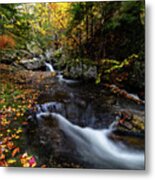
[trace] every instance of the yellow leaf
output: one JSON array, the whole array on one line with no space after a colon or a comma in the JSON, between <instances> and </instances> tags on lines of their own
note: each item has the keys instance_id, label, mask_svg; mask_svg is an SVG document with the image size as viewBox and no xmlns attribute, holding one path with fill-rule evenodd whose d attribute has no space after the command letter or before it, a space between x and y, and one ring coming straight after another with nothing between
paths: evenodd
<instances>
[{"instance_id":1,"label":"yellow leaf","mask_svg":"<svg viewBox=\"0 0 155 180\"><path fill-rule=\"evenodd\" d=\"M22 129L20 128L15 132L18 134L22 132Z\"/></svg>"},{"instance_id":2,"label":"yellow leaf","mask_svg":"<svg viewBox=\"0 0 155 180\"><path fill-rule=\"evenodd\" d=\"M10 133L11 131L12 130L8 129L7 132Z\"/></svg>"},{"instance_id":3,"label":"yellow leaf","mask_svg":"<svg viewBox=\"0 0 155 180\"><path fill-rule=\"evenodd\" d=\"M20 26L22 24L18 21L15 23Z\"/></svg>"},{"instance_id":4,"label":"yellow leaf","mask_svg":"<svg viewBox=\"0 0 155 180\"><path fill-rule=\"evenodd\" d=\"M29 163L28 162L24 164L23 163L23 167L30 167Z\"/></svg>"},{"instance_id":5,"label":"yellow leaf","mask_svg":"<svg viewBox=\"0 0 155 180\"><path fill-rule=\"evenodd\" d=\"M15 139L19 139L21 137L17 135L16 134Z\"/></svg>"},{"instance_id":6,"label":"yellow leaf","mask_svg":"<svg viewBox=\"0 0 155 180\"><path fill-rule=\"evenodd\" d=\"M12 29L14 26L10 24L8 25L4 25L4 27L8 29Z\"/></svg>"},{"instance_id":7,"label":"yellow leaf","mask_svg":"<svg viewBox=\"0 0 155 180\"><path fill-rule=\"evenodd\" d=\"M8 153L10 151L7 149L5 149L5 153Z\"/></svg>"},{"instance_id":8,"label":"yellow leaf","mask_svg":"<svg viewBox=\"0 0 155 180\"><path fill-rule=\"evenodd\" d=\"M11 111L16 112L16 109L14 108L11 109L13 110Z\"/></svg>"},{"instance_id":9,"label":"yellow leaf","mask_svg":"<svg viewBox=\"0 0 155 180\"><path fill-rule=\"evenodd\" d=\"M9 164L13 164L16 163L16 160L14 159L11 159L7 160L8 165Z\"/></svg>"}]
</instances>

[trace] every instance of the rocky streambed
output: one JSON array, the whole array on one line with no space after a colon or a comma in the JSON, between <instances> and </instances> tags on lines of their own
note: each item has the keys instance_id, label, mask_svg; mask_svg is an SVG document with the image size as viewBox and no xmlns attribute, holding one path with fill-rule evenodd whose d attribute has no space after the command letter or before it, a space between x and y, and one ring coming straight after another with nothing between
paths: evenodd
<instances>
[{"instance_id":1,"label":"rocky streambed","mask_svg":"<svg viewBox=\"0 0 155 180\"><path fill-rule=\"evenodd\" d=\"M139 105L134 102L128 100L117 96L91 82L87 83L79 81L69 80L59 76L56 76L52 78L46 78L41 82L39 87L41 92L38 98L38 103L35 108L28 113L28 119L29 125L26 129L28 144L29 148L36 152L38 158L49 167L83 168L128 169L144 169L144 105Z\"/></svg>"},{"instance_id":2,"label":"rocky streambed","mask_svg":"<svg viewBox=\"0 0 155 180\"><path fill-rule=\"evenodd\" d=\"M144 143L145 135L144 130L145 126L144 119L144 104L138 104L135 102L112 93L108 90L101 86L99 86L90 81L86 82L68 79L65 79L61 73L57 72L51 72L19 70L9 67L1 68L1 78L5 80L12 81L20 86L24 88L32 88L33 90L38 92L37 103L24 114L28 124L24 127L25 131L26 151L33 153L39 165L45 164L47 167L80 168L120 169L144 169L144 161L145 141Z\"/></svg>"}]
</instances>

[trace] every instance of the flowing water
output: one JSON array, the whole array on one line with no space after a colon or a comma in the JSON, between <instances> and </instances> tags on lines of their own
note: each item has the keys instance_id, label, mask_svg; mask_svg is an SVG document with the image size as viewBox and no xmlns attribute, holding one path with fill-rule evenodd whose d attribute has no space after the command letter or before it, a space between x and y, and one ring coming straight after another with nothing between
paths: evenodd
<instances>
[{"instance_id":1,"label":"flowing water","mask_svg":"<svg viewBox=\"0 0 155 180\"><path fill-rule=\"evenodd\" d=\"M28 118L31 126L28 128L27 132L29 148L32 149L38 153L38 158L41 158L43 163L47 163L49 167L70 167L93 168L116 169L144 169L144 140L136 137L133 138L138 142L138 146L133 143L127 143L118 139L114 134L115 127L115 117L114 112L123 109L130 109L130 111L141 113L141 107L140 107L133 103L126 102L112 95L108 92L97 87L92 83L87 83L66 79L59 73L54 79L48 79L43 83L41 88L48 87L45 91L42 92L38 100L39 103L36 107L36 111L30 114ZM50 64L46 63L46 65L52 73L54 70ZM130 137L126 138L130 140Z\"/></svg>"},{"instance_id":2,"label":"flowing water","mask_svg":"<svg viewBox=\"0 0 155 180\"><path fill-rule=\"evenodd\" d=\"M52 67L50 63L45 63L45 64L47 68L47 70L48 68L50 72L55 72L54 67L53 69L53 65Z\"/></svg>"}]
</instances>

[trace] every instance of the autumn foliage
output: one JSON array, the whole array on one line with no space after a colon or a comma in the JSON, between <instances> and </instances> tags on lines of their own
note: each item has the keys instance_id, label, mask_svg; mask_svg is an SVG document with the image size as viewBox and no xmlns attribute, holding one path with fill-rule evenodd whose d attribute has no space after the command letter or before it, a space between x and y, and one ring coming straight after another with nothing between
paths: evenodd
<instances>
[{"instance_id":1,"label":"autumn foliage","mask_svg":"<svg viewBox=\"0 0 155 180\"><path fill-rule=\"evenodd\" d=\"M0 49L14 48L16 44L14 39L13 38L13 37L6 35L0 35Z\"/></svg>"}]
</instances>

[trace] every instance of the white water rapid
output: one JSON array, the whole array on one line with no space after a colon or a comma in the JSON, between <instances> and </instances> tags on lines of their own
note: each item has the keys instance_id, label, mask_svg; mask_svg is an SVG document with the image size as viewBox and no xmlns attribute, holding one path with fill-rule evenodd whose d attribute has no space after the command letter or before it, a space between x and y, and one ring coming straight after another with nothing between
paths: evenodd
<instances>
[{"instance_id":1,"label":"white water rapid","mask_svg":"<svg viewBox=\"0 0 155 180\"><path fill-rule=\"evenodd\" d=\"M73 124L60 114L56 113L44 112L42 112L37 114L37 119L40 120L45 120L47 117L53 121L57 121L59 125L59 127L71 141L75 143L76 147L75 148L85 161L95 164L93 165L98 168L112 169L116 168L117 169L139 169L143 170L144 168L144 153L140 151L128 149L126 146L120 143L115 143L109 138L109 134L111 133L114 126L114 124L110 126L110 128L109 129L97 130L87 127L83 128L77 125Z\"/></svg>"},{"instance_id":2,"label":"white water rapid","mask_svg":"<svg viewBox=\"0 0 155 180\"><path fill-rule=\"evenodd\" d=\"M55 72L54 68L53 67L50 63L45 63L46 67L48 68L50 72Z\"/></svg>"}]
</instances>

